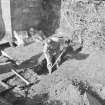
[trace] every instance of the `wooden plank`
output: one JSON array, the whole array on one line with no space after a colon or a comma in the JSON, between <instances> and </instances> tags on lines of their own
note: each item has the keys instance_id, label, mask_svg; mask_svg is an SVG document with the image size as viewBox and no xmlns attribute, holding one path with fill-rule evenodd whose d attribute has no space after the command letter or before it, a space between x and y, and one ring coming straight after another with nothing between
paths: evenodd
<instances>
[{"instance_id":1,"label":"wooden plank","mask_svg":"<svg viewBox=\"0 0 105 105\"><path fill-rule=\"evenodd\" d=\"M28 85L30 84L27 80L16 71L12 69L11 71L23 81Z\"/></svg>"},{"instance_id":2,"label":"wooden plank","mask_svg":"<svg viewBox=\"0 0 105 105\"><path fill-rule=\"evenodd\" d=\"M0 44L5 43L12 41L12 31L11 18L11 11L10 4L10 0L1 0L1 1L2 15L5 26L6 33L4 37L0 42Z\"/></svg>"}]
</instances>

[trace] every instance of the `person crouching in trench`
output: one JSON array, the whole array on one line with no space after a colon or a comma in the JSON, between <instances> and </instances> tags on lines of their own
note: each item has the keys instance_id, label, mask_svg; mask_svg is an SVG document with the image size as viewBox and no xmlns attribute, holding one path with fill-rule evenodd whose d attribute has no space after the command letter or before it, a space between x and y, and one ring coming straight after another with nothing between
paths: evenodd
<instances>
[{"instance_id":1,"label":"person crouching in trench","mask_svg":"<svg viewBox=\"0 0 105 105\"><path fill-rule=\"evenodd\" d=\"M59 57L61 53L62 55L63 50L65 53L65 49L69 46L70 41L71 40L67 38L66 40L64 37L51 37L49 38L44 41L44 46L43 51L45 58L47 62L47 68L49 72L50 75L52 72L53 66L56 61L56 64L55 64L58 69L59 65L59 64L61 60L61 57Z\"/></svg>"}]
</instances>

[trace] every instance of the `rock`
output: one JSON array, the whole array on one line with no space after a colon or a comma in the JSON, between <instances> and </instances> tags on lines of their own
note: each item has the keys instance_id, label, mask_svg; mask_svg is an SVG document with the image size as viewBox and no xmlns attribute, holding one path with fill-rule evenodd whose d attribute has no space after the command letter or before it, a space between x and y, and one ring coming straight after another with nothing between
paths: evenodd
<instances>
[{"instance_id":1,"label":"rock","mask_svg":"<svg viewBox=\"0 0 105 105\"><path fill-rule=\"evenodd\" d=\"M33 43L29 45L24 47L24 46L17 47L15 48L9 48L4 51L8 52L6 53L15 59L22 61L24 61L30 59L30 58L35 56L36 54L36 57L39 53L39 56L42 51L42 45L39 43Z\"/></svg>"}]
</instances>

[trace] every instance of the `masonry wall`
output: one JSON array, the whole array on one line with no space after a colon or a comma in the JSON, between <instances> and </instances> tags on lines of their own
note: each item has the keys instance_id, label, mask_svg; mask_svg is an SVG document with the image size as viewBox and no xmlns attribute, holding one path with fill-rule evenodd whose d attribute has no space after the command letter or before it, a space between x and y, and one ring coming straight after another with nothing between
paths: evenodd
<instances>
[{"instance_id":1,"label":"masonry wall","mask_svg":"<svg viewBox=\"0 0 105 105\"><path fill-rule=\"evenodd\" d=\"M60 4L60 0L11 0L11 3L12 23L13 30L26 30L30 27L32 26L38 29L40 29L44 32L46 36L49 36L54 33L57 27L58 27L59 21L59 16Z\"/></svg>"}]
</instances>

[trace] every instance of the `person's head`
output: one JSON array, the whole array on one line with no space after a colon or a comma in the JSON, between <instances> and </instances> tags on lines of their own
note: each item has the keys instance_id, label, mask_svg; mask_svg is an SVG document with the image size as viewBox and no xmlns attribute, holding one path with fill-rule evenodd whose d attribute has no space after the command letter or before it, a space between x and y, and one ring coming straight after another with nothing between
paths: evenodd
<instances>
[{"instance_id":1,"label":"person's head","mask_svg":"<svg viewBox=\"0 0 105 105\"><path fill-rule=\"evenodd\" d=\"M29 30L29 35L31 36L35 35L36 31L34 27L30 27Z\"/></svg>"},{"instance_id":2,"label":"person's head","mask_svg":"<svg viewBox=\"0 0 105 105\"><path fill-rule=\"evenodd\" d=\"M67 39L65 42L65 44L69 46L71 41L69 40L71 39Z\"/></svg>"}]
</instances>

